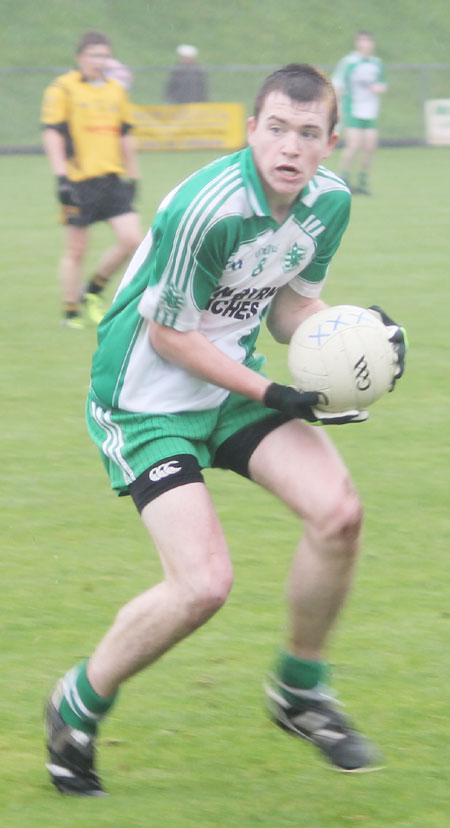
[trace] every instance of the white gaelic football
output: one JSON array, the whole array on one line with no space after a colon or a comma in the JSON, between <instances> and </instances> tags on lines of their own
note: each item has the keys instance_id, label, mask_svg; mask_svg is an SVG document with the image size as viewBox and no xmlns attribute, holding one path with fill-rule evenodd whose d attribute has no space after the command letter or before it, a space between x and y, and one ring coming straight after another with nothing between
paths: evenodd
<instances>
[{"instance_id":1,"label":"white gaelic football","mask_svg":"<svg viewBox=\"0 0 450 828\"><path fill-rule=\"evenodd\" d=\"M288 365L295 387L304 391L320 391L323 395L323 402L316 407L329 412L340 412L352 409L363 409L372 404L392 387L397 365L395 350L388 338L389 332L378 316L369 310L351 305L331 306L310 316L294 332L288 350Z\"/></svg>"}]
</instances>

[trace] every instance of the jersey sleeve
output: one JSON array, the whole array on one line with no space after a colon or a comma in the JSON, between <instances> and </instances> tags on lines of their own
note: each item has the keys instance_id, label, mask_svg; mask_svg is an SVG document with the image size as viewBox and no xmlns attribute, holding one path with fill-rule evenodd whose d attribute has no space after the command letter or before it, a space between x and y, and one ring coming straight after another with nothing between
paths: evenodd
<instances>
[{"instance_id":1,"label":"jersey sleeve","mask_svg":"<svg viewBox=\"0 0 450 828\"><path fill-rule=\"evenodd\" d=\"M225 221L216 221L200 215L195 221L195 211L189 208L182 213L178 211L171 211L166 226L154 228L154 243L157 248L152 265L153 275L162 274L156 285L151 283L152 279L141 300L138 309L142 316L181 331L197 330L201 314L208 302L222 274L233 244Z\"/></svg>"},{"instance_id":2,"label":"jersey sleeve","mask_svg":"<svg viewBox=\"0 0 450 828\"><path fill-rule=\"evenodd\" d=\"M327 276L329 265L341 242L343 234L348 224L350 216L350 194L346 191L340 191L339 200L335 199L335 206L332 214L327 217L325 213L329 212L324 204L322 219L325 224L325 230L319 236L315 255L309 265L289 283L291 288L297 293L308 298L317 298L321 292ZM316 213L319 219L322 211L316 209Z\"/></svg>"},{"instance_id":3,"label":"jersey sleeve","mask_svg":"<svg viewBox=\"0 0 450 828\"><path fill-rule=\"evenodd\" d=\"M63 84L59 79L48 86L44 93L41 110L41 124L45 127L57 127L68 121L68 97L67 92Z\"/></svg>"}]
</instances>

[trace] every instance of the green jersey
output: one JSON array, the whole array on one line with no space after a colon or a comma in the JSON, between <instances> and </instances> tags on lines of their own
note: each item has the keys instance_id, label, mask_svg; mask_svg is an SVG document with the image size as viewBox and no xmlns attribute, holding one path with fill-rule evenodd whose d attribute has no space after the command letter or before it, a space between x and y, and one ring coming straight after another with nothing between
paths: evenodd
<instances>
[{"instance_id":1,"label":"green jersey","mask_svg":"<svg viewBox=\"0 0 450 828\"><path fill-rule=\"evenodd\" d=\"M350 193L343 181L323 166L304 189L281 224L273 219L254 163L250 147L218 160L195 173L167 195L160 205L152 227L136 252L120 284L111 307L98 328L98 348L93 358L92 389L97 397L106 407L141 413L159 414L206 410L220 405L227 397L228 391L198 378L160 357L151 347L148 326L152 320L182 332L199 331L219 349L235 360L251 366L255 344L262 320L277 290L287 284L302 296L314 298L319 295L325 280L329 263L339 244L349 218Z\"/></svg>"}]
</instances>

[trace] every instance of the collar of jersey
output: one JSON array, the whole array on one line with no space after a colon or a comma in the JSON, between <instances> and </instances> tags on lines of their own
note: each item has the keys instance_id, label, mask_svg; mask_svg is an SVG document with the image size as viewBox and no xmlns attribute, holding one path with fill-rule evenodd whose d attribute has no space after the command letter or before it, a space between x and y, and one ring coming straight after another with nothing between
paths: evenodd
<instances>
[{"instance_id":1,"label":"collar of jersey","mask_svg":"<svg viewBox=\"0 0 450 828\"><path fill-rule=\"evenodd\" d=\"M250 205L255 215L272 218L274 224L278 224L271 214L265 193L263 189L261 181L255 166L251 147L247 147L243 152L241 162L241 166L244 182L248 195ZM309 192L309 188L307 184L291 207L289 215L294 211L296 206L303 196Z\"/></svg>"},{"instance_id":2,"label":"collar of jersey","mask_svg":"<svg viewBox=\"0 0 450 828\"><path fill-rule=\"evenodd\" d=\"M76 70L75 70L78 75L78 80L82 83L87 83L96 86L104 85L108 81L108 77L104 77L100 83L95 82L91 81L80 72L82 71Z\"/></svg>"}]
</instances>

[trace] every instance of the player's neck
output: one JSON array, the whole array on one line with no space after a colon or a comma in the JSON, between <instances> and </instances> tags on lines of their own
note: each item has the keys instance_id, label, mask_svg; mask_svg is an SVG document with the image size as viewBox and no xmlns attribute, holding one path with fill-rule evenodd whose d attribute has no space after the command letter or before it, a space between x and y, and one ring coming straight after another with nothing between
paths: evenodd
<instances>
[{"instance_id":1,"label":"player's neck","mask_svg":"<svg viewBox=\"0 0 450 828\"><path fill-rule=\"evenodd\" d=\"M281 200L276 198L268 198L268 203L271 215L279 224L283 223L288 216L291 210L294 203L297 199L297 195L296 197L288 201Z\"/></svg>"}]
</instances>

